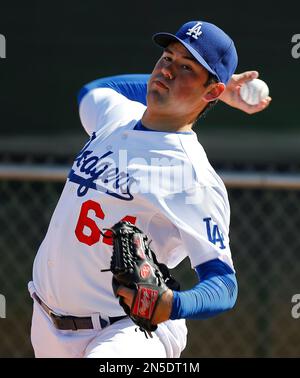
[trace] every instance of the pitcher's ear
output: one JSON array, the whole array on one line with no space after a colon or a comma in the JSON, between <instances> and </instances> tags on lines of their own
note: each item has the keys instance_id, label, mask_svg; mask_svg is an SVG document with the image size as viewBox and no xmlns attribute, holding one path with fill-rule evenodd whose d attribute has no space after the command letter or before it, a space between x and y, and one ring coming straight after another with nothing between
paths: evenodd
<instances>
[{"instance_id":1,"label":"pitcher's ear","mask_svg":"<svg viewBox=\"0 0 300 378\"><path fill-rule=\"evenodd\" d=\"M203 100L207 102L215 101L224 91L226 87L224 83L219 82L211 85L211 86L207 92L203 97Z\"/></svg>"}]
</instances>

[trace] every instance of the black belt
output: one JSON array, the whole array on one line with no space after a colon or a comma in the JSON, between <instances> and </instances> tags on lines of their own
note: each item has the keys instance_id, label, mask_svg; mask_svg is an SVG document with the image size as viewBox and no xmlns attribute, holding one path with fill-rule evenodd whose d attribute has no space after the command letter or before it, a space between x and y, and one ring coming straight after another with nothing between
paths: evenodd
<instances>
[{"instance_id":1,"label":"black belt","mask_svg":"<svg viewBox=\"0 0 300 378\"><path fill-rule=\"evenodd\" d=\"M32 296L40 305L43 309L50 317L54 325L57 329L64 330L92 329L94 328L93 323L91 317L83 317L67 316L59 315L55 313L38 297L36 293L33 293ZM102 329L109 325L114 323L119 320L123 319L128 316L126 315L122 316L114 317L108 317L108 321L104 319L99 316L100 323Z\"/></svg>"}]
</instances>

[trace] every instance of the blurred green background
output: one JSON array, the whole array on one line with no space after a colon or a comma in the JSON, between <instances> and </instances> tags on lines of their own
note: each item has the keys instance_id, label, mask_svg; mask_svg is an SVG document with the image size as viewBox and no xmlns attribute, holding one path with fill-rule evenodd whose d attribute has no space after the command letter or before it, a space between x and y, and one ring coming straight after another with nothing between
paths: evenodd
<instances>
[{"instance_id":1,"label":"blurred green background","mask_svg":"<svg viewBox=\"0 0 300 378\"><path fill-rule=\"evenodd\" d=\"M194 1L95 1L17 1L11 2L0 0L0 33L6 37L6 59L0 59L0 164L61 164L69 166L87 137L79 121L76 94L83 84L104 76L126 73L150 73L161 51L151 42L151 35L158 31L176 31L186 20L201 19L216 23L234 39L239 55L238 73L250 69L259 70L261 78L268 83L273 100L270 107L263 112L250 116L221 103L197 125L196 131L216 169L242 172L287 173L300 174L299 82L300 60L292 57L292 36L300 33L299 13L300 5L290 0L279 3L255 0L251 2L231 1L206 2ZM300 228L299 191L247 190L234 189L229 191L232 209L231 241L240 287L240 294L236 308L227 314L204 322L190 321L189 343L183 356L260 357L300 356L300 336L297 320L291 318L291 297L300 290L299 266ZM32 261L43 237L61 189L62 183L16 182L12 180L0 180L0 294L5 294L7 301L7 319L0 319L0 357L22 357L33 356L29 338L31 302L26 290L26 285L31 276ZM177 272L188 288L193 283L193 274L187 261Z\"/></svg>"}]
</instances>

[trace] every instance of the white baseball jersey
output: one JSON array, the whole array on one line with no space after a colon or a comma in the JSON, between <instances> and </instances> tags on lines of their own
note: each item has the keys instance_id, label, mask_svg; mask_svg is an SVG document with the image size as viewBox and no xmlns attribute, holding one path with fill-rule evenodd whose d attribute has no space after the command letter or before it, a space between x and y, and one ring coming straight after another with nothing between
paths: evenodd
<instances>
[{"instance_id":1,"label":"white baseball jersey","mask_svg":"<svg viewBox=\"0 0 300 378\"><path fill-rule=\"evenodd\" d=\"M80 115L83 126L91 137L75 160L43 241L34 262L33 279L36 290L43 300L57 313L84 316L96 313L112 316L122 315L123 311L113 293L111 284L112 272L101 272L101 269L109 268L112 251L111 239L103 237L100 232L110 234L105 230L121 220L129 220L146 233L152 241L151 245L157 256L157 260L173 268L188 255L193 266L218 258L233 268L228 237L230 212L226 190L223 183L209 163L207 157L194 132L188 133L172 133L136 130L134 128L146 109L144 105L130 100L109 88L98 88L91 91L84 96L80 104Z\"/></svg>"}]
</instances>

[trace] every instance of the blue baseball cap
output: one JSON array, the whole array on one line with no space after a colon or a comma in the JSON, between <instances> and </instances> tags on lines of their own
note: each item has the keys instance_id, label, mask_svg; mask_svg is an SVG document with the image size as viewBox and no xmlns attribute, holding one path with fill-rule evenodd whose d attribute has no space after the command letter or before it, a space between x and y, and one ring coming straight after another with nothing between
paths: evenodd
<instances>
[{"instance_id":1,"label":"blue baseball cap","mask_svg":"<svg viewBox=\"0 0 300 378\"><path fill-rule=\"evenodd\" d=\"M238 60L236 49L232 40L225 32L213 24L202 21L191 21L186 23L179 29L175 35L170 33L162 32L154 34L152 38L155 43L160 46L165 48L172 42L179 42L192 54L194 58L212 74L216 76L219 81L225 84L229 81L237 66Z\"/></svg>"}]
</instances>

